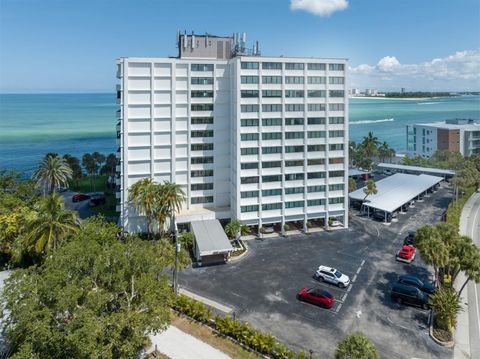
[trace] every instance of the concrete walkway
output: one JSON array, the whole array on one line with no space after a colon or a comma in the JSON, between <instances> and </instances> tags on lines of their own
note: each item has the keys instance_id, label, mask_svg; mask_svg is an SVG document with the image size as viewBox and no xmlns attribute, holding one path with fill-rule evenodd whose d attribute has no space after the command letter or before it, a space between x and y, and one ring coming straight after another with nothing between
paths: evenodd
<instances>
[{"instance_id":1,"label":"concrete walkway","mask_svg":"<svg viewBox=\"0 0 480 359\"><path fill-rule=\"evenodd\" d=\"M462 293L461 304L463 309L458 316L457 326L455 334L456 344L454 350L454 359L480 359L480 285L470 281L464 289ZM477 192L468 200L463 209L460 222L460 234L465 235L470 237L476 245L480 247L480 193ZM466 280L464 273L460 273L454 285L458 291Z\"/></svg>"},{"instance_id":2,"label":"concrete walkway","mask_svg":"<svg viewBox=\"0 0 480 359\"><path fill-rule=\"evenodd\" d=\"M189 359L193 358L198 359L229 359L230 357L217 349L186 333L171 325L166 331L150 337L152 345L146 354L153 352L156 348L160 352L166 355L172 359Z\"/></svg>"}]
</instances>

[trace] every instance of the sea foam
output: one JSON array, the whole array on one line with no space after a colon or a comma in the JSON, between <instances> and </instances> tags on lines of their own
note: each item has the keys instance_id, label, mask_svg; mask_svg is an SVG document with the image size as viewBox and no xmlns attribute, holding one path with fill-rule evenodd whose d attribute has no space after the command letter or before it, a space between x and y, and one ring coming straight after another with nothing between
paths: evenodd
<instances>
[{"instance_id":1,"label":"sea foam","mask_svg":"<svg viewBox=\"0 0 480 359\"><path fill-rule=\"evenodd\" d=\"M356 121L352 121L349 123L350 125L363 124L377 123L386 122L393 122L394 120L394 118L384 118L386 119L372 120L368 120Z\"/></svg>"}]
</instances>

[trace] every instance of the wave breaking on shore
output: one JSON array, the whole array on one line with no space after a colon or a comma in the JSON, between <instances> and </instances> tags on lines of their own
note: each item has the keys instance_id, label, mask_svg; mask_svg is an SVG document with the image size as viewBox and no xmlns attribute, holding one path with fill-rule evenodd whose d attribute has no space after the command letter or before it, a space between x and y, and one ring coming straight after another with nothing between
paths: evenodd
<instances>
[{"instance_id":1,"label":"wave breaking on shore","mask_svg":"<svg viewBox=\"0 0 480 359\"><path fill-rule=\"evenodd\" d=\"M384 118L386 119L372 120L352 121L349 123L350 125L363 124L379 123L386 122L393 122L395 121L394 118Z\"/></svg>"}]
</instances>

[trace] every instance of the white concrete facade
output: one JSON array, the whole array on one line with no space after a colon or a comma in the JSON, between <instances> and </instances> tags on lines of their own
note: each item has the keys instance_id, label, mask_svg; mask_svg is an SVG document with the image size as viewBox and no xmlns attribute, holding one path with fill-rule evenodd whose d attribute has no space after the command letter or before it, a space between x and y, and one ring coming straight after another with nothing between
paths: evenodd
<instances>
[{"instance_id":1,"label":"white concrete facade","mask_svg":"<svg viewBox=\"0 0 480 359\"><path fill-rule=\"evenodd\" d=\"M348 227L347 197L348 193L348 126L347 61L343 59L296 58L251 56L235 56L230 59L188 58L122 58L118 60L118 101L120 105L117 128L120 164L117 178L120 222L129 231L141 231L144 227L144 220L136 215L128 204L128 188L141 178L151 178L157 182L170 181L180 184L187 195L187 201L177 219L179 223L195 220L237 218L250 225L304 221L321 218L340 217Z\"/></svg>"}]
</instances>

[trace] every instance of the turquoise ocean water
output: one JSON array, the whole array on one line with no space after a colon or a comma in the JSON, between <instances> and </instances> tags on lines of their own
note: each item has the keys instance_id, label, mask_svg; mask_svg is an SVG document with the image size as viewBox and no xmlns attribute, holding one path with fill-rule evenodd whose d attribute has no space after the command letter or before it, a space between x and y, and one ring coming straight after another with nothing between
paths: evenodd
<instances>
[{"instance_id":1,"label":"turquoise ocean water","mask_svg":"<svg viewBox=\"0 0 480 359\"><path fill-rule=\"evenodd\" d=\"M116 112L115 94L0 94L0 169L10 168L29 173L36 167L40 159L48 152L69 153L75 156L80 156L87 152L96 151L107 154L116 151L115 136ZM381 141L386 141L398 151L405 151L405 126L409 124L436 121L454 117L471 118L480 118L480 96L462 96L458 97L418 100L350 99L350 140L359 141L371 130Z\"/></svg>"}]
</instances>

